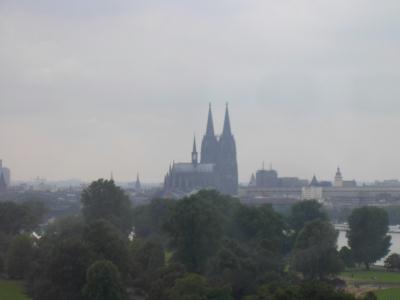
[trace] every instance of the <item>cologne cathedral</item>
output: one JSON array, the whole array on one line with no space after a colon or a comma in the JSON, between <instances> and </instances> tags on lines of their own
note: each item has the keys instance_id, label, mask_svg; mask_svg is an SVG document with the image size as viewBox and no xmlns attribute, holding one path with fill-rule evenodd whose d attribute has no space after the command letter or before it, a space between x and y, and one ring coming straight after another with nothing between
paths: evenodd
<instances>
[{"instance_id":1,"label":"cologne cathedral","mask_svg":"<svg viewBox=\"0 0 400 300\"><path fill-rule=\"evenodd\" d=\"M215 135L212 113L210 104L206 132L201 143L201 159L199 160L196 144L196 140L193 141L193 148L191 156L191 162L183 163L173 163L170 167L164 181L164 190L166 195L173 193L188 193L202 189L215 189L224 194L237 195L238 189L238 170L236 154L236 143L231 131L229 112L227 104L226 108L225 117L222 134L219 137Z\"/></svg>"}]
</instances>

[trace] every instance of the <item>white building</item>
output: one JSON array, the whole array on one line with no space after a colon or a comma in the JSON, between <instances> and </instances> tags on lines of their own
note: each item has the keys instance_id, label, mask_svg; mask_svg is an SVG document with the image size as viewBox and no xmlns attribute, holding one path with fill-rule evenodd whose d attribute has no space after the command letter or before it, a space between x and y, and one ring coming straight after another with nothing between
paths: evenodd
<instances>
[{"instance_id":1,"label":"white building","mask_svg":"<svg viewBox=\"0 0 400 300\"><path fill-rule=\"evenodd\" d=\"M318 202L322 202L324 201L323 196L323 189L322 187L312 186L302 187L302 200L317 200Z\"/></svg>"}]
</instances>

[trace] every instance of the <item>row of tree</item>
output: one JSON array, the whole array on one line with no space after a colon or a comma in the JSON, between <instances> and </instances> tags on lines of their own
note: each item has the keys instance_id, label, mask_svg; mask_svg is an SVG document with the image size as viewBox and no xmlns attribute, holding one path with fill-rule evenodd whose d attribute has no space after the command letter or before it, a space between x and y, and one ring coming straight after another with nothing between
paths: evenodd
<instances>
[{"instance_id":1,"label":"row of tree","mask_svg":"<svg viewBox=\"0 0 400 300\"><path fill-rule=\"evenodd\" d=\"M24 234L16 235L6 251L10 254L9 265L16 262L15 273L8 268L8 275L13 278L26 280L28 290L34 299L115 300L126 299L175 300L208 299L218 300L241 299L250 300L273 299L354 299L354 297L333 287L329 280L343 270L345 263L364 263L367 267L386 253L391 240L387 235L387 215L378 208L364 208L354 211L349 219L350 229L349 237L351 249L347 248L338 252L336 246L338 234L318 202L312 201L301 202L293 206L288 217L281 216L270 205L254 206L243 205L236 199L210 191L203 191L181 200L155 199L148 205L132 208L127 195L110 180L99 180L92 183L82 194L82 215L61 219L50 225L41 239L37 240Z\"/></svg>"}]
</instances>

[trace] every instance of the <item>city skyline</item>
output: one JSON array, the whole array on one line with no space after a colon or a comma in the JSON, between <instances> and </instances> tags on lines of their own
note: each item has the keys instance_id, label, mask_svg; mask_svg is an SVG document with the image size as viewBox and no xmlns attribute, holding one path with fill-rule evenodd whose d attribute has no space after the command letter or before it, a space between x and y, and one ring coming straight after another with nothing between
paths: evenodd
<instances>
[{"instance_id":1,"label":"city skyline","mask_svg":"<svg viewBox=\"0 0 400 300\"><path fill-rule=\"evenodd\" d=\"M112 170L117 181L134 181L138 171L143 182L162 182L170 161L189 161L194 131L199 142L206 127L207 105L212 101L214 114L221 117L228 101L236 140L240 182L248 182L250 176L263 162L272 163L282 176L295 176L311 180L314 173L321 179L333 180L336 168L340 164L345 178L366 181L400 178L399 140L395 137L400 125L400 91L398 87L400 62L397 58L400 41L398 34L400 23L396 14L400 6L397 1L335 1L331 3L310 1L209 1L197 3L177 1L115 1L71 1L56 5L51 1L5 1L0 4L0 72L0 156L16 180L28 180L39 176L54 180L77 178L87 181L109 176ZM218 132L222 129L222 119L216 118L215 127Z\"/></svg>"}]
</instances>

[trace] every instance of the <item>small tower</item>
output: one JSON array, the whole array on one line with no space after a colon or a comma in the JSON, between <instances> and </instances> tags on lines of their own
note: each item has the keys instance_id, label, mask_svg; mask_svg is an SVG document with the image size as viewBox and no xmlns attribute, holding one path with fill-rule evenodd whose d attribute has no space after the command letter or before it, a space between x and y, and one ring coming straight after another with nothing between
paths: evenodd
<instances>
[{"instance_id":1,"label":"small tower","mask_svg":"<svg viewBox=\"0 0 400 300\"><path fill-rule=\"evenodd\" d=\"M192 156L192 164L196 167L198 163L198 156L196 144L196 139L194 135L193 145Z\"/></svg>"},{"instance_id":2,"label":"small tower","mask_svg":"<svg viewBox=\"0 0 400 300\"><path fill-rule=\"evenodd\" d=\"M312 179L309 185L311 187L318 187L319 185L319 183L317 179L315 174L314 174Z\"/></svg>"},{"instance_id":3,"label":"small tower","mask_svg":"<svg viewBox=\"0 0 400 300\"><path fill-rule=\"evenodd\" d=\"M254 173L252 173L249 183L249 187L255 187L256 185L256 178Z\"/></svg>"},{"instance_id":4,"label":"small tower","mask_svg":"<svg viewBox=\"0 0 400 300\"><path fill-rule=\"evenodd\" d=\"M337 168L337 170L334 181L334 187L343 187L343 179L340 169L339 165Z\"/></svg>"},{"instance_id":5,"label":"small tower","mask_svg":"<svg viewBox=\"0 0 400 300\"><path fill-rule=\"evenodd\" d=\"M141 184L139 176L139 174L138 172L135 184L135 189L136 191L140 191L141 189Z\"/></svg>"}]
</instances>

